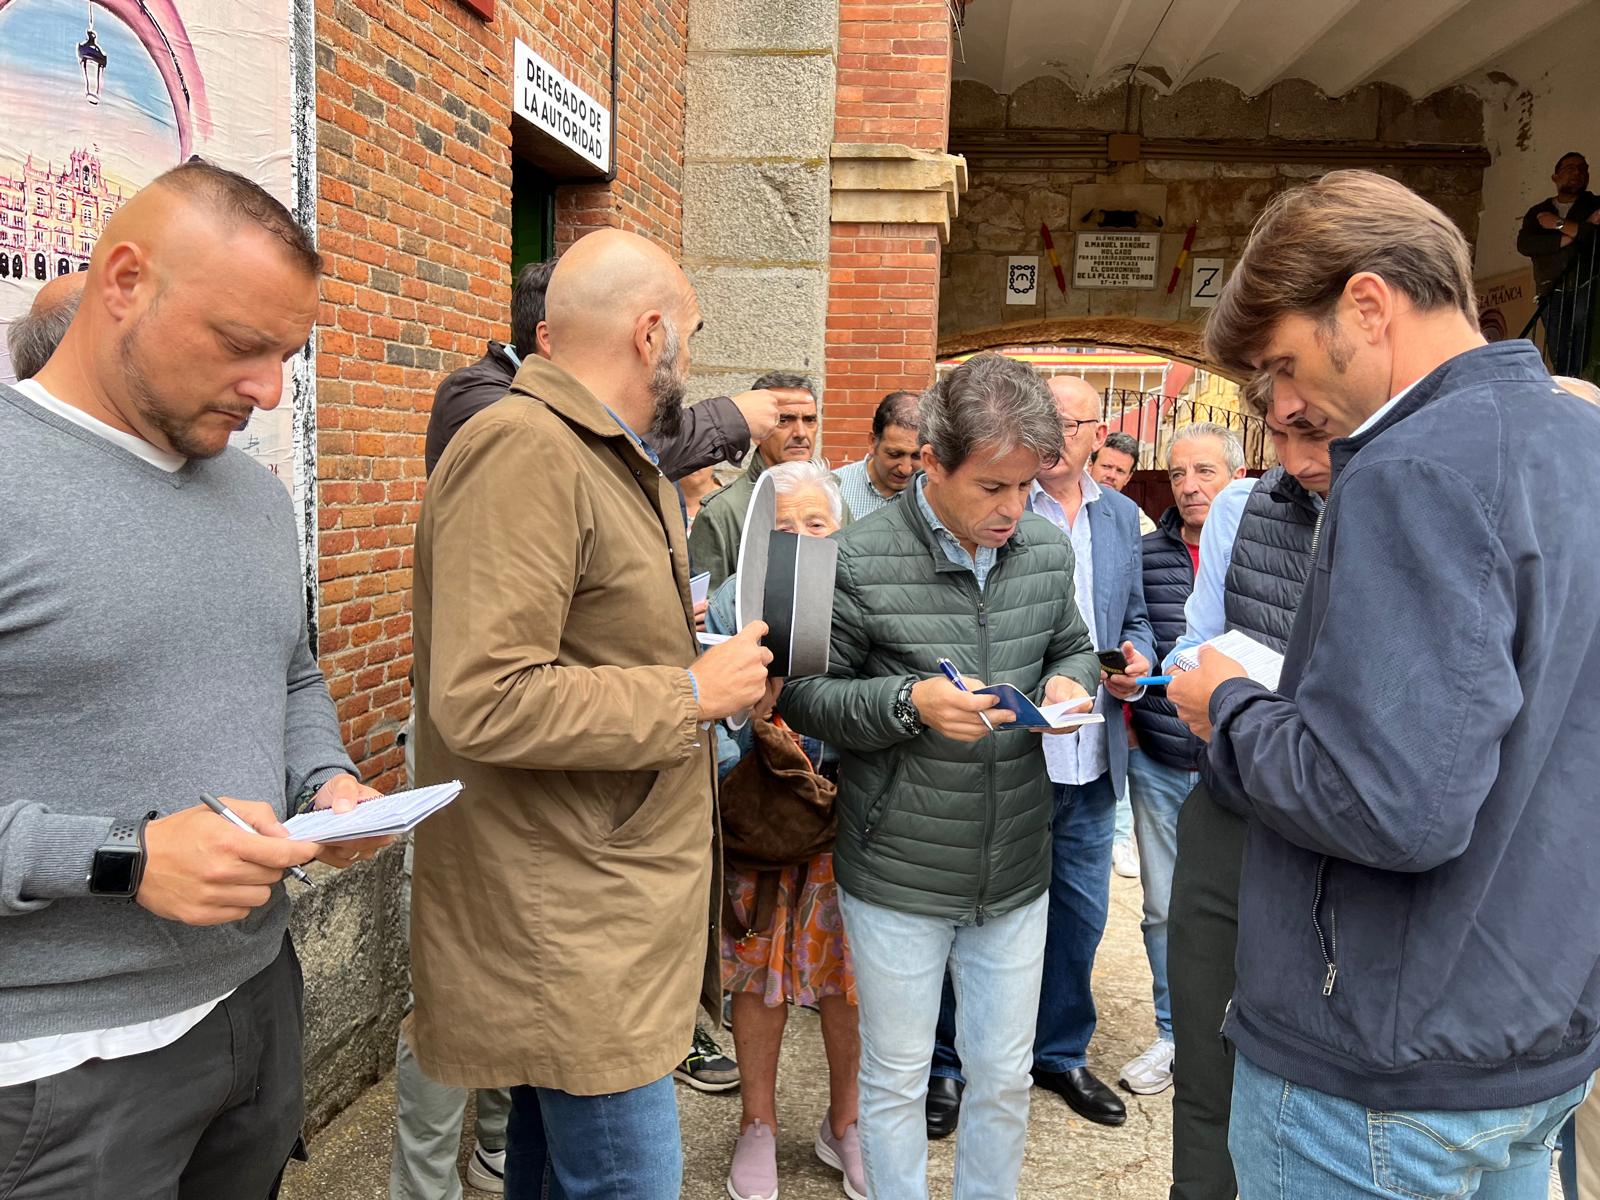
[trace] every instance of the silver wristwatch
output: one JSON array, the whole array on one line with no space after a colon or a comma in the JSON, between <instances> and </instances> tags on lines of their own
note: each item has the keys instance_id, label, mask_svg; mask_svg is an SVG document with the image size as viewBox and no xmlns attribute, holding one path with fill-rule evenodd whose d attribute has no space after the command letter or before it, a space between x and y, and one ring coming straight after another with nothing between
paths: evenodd
<instances>
[{"instance_id":1,"label":"silver wristwatch","mask_svg":"<svg viewBox=\"0 0 1600 1200\"><path fill-rule=\"evenodd\" d=\"M910 696L915 685L915 680L907 680L897 692L893 705L893 716L901 725L909 737L921 736L926 727L921 720L919 711Z\"/></svg>"}]
</instances>

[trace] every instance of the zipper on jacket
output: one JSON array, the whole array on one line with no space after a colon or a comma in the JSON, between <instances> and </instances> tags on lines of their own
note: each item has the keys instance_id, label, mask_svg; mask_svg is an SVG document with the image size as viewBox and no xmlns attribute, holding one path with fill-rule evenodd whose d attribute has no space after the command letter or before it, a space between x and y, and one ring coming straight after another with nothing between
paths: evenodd
<instances>
[{"instance_id":1,"label":"zipper on jacket","mask_svg":"<svg viewBox=\"0 0 1600 1200\"><path fill-rule=\"evenodd\" d=\"M1314 525L1310 551L1311 564L1314 569L1324 519L1327 507L1325 502L1323 506L1318 512Z\"/></svg>"},{"instance_id":2,"label":"zipper on jacket","mask_svg":"<svg viewBox=\"0 0 1600 1200\"><path fill-rule=\"evenodd\" d=\"M1220 1041L1226 1042L1225 1028L1227 1019L1231 1013L1233 1001L1231 996L1225 1006L1223 1017L1218 1029L1217 1034Z\"/></svg>"},{"instance_id":3,"label":"zipper on jacket","mask_svg":"<svg viewBox=\"0 0 1600 1200\"><path fill-rule=\"evenodd\" d=\"M1321 993L1325 997L1331 996L1334 989L1338 971L1337 962L1337 943L1336 926L1325 932L1321 920L1321 909L1324 897L1326 872L1329 860L1323 855L1319 860L1316 876L1312 913L1312 921L1326 969Z\"/></svg>"},{"instance_id":4,"label":"zipper on jacket","mask_svg":"<svg viewBox=\"0 0 1600 1200\"><path fill-rule=\"evenodd\" d=\"M996 795L994 790L995 758L994 734L983 739L988 762L988 768L985 773L986 785L986 803L977 894L975 904L975 920L977 925L983 925L986 917L984 906L990 869L995 820ZM990 659L988 611L979 587L977 605L980 660L980 675L986 684L990 683ZM1001 565L997 563L990 573L991 581Z\"/></svg>"}]
</instances>

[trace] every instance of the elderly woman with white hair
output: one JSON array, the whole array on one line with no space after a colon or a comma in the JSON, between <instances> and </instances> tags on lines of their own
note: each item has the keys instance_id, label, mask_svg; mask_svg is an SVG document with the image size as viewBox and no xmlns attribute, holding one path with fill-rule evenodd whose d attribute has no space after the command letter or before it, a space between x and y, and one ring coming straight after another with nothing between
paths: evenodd
<instances>
[{"instance_id":1,"label":"elderly woman with white hair","mask_svg":"<svg viewBox=\"0 0 1600 1200\"><path fill-rule=\"evenodd\" d=\"M800 862L760 873L725 862L726 907L722 935L723 984L732 994L732 1028L741 1074L742 1114L727 1185L733 1200L777 1200L776 1094L777 1068L789 1004L803 1005L818 1010L829 1072L830 1106L815 1135L815 1151L823 1163L840 1171L846 1195L865 1200L866 1186L856 1127L859 1047L855 990L829 849ZM828 537L842 527L843 501L837 481L818 462L794 460L767 469L776 493L776 530L812 537ZM772 781L770 772L752 776L753 756L769 751L758 744L762 732L771 742L774 728L793 738L810 769L829 781L836 778L836 754L816 740L799 735L777 719L753 736L751 725L733 734L719 725L719 773L727 781L744 761L744 776ZM712 595L706 620L709 633L734 633L738 577L734 574ZM770 714L783 681L775 680L754 716L758 722ZM724 803L735 789L725 783ZM801 759L785 741L795 765Z\"/></svg>"}]
</instances>

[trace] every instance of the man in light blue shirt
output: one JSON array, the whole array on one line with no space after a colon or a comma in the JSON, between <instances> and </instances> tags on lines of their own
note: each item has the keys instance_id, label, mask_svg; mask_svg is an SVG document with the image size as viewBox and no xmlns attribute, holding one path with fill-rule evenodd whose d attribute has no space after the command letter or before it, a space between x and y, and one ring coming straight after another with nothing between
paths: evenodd
<instances>
[{"instance_id":1,"label":"man in light blue shirt","mask_svg":"<svg viewBox=\"0 0 1600 1200\"><path fill-rule=\"evenodd\" d=\"M1203 781L1184 800L1176 826L1176 862L1170 878L1167 974L1176 1058L1184 1066L1174 1079L1171 1200L1222 1200L1238 1192L1227 1144L1234 1065L1226 1044L1216 1036L1234 989L1240 876L1246 821L1219 804ZM1269 385L1263 378L1245 389L1246 402L1266 419L1281 466L1259 479L1235 480L1214 499L1201 537L1201 567L1185 613L1187 628L1176 644L1181 651L1233 628L1281 651L1294 621L1326 493L1330 485L1329 435L1293 411L1292 385L1280 379L1270 408Z\"/></svg>"},{"instance_id":2,"label":"man in light blue shirt","mask_svg":"<svg viewBox=\"0 0 1600 1200\"><path fill-rule=\"evenodd\" d=\"M1200 565L1193 591L1185 606L1186 629L1162 664L1168 670L1178 654L1202 644L1226 631L1225 584L1231 565L1235 539L1250 496L1261 481L1252 477L1231 481L1213 501L1200 541ZM1320 513L1331 479L1327 435L1301 419L1287 423L1279 422L1269 408L1267 422L1281 465L1309 494Z\"/></svg>"},{"instance_id":3,"label":"man in light blue shirt","mask_svg":"<svg viewBox=\"0 0 1600 1200\"><path fill-rule=\"evenodd\" d=\"M919 397L910 391L896 391L884 396L874 415L868 455L843 467L835 473L851 518L859 521L901 498L917 473L920 443L917 410Z\"/></svg>"}]
</instances>

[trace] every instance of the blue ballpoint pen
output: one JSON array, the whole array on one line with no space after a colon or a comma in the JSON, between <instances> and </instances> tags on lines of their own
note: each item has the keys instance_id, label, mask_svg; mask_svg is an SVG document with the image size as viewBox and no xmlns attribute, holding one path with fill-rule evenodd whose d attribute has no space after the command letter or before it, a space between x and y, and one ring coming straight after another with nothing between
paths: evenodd
<instances>
[{"instance_id":1,"label":"blue ballpoint pen","mask_svg":"<svg viewBox=\"0 0 1600 1200\"><path fill-rule=\"evenodd\" d=\"M953 663L947 658L939 658L938 663L941 670L950 681L961 691L971 694ZM989 720L985 713L979 711L978 715L990 732L995 732L995 728Z\"/></svg>"},{"instance_id":2,"label":"blue ballpoint pen","mask_svg":"<svg viewBox=\"0 0 1600 1200\"><path fill-rule=\"evenodd\" d=\"M258 832L217 798L210 794L202 794L201 799L207 808L241 829L254 834ZM301 867L292 865L287 868L288 873L306 886L314 886L312 881Z\"/></svg>"},{"instance_id":3,"label":"blue ballpoint pen","mask_svg":"<svg viewBox=\"0 0 1600 1200\"><path fill-rule=\"evenodd\" d=\"M1172 683L1172 675L1157 675L1155 676L1145 676L1139 677L1134 680L1135 684L1141 686L1164 686Z\"/></svg>"}]
</instances>

